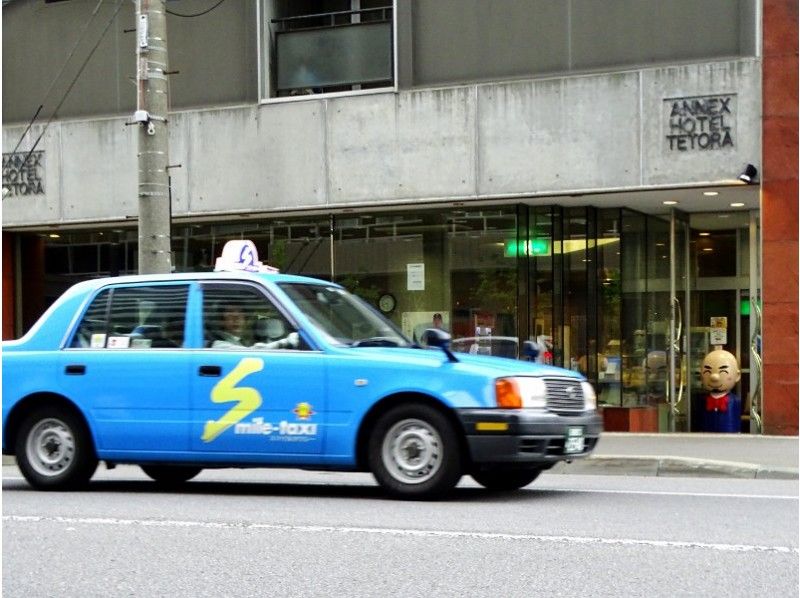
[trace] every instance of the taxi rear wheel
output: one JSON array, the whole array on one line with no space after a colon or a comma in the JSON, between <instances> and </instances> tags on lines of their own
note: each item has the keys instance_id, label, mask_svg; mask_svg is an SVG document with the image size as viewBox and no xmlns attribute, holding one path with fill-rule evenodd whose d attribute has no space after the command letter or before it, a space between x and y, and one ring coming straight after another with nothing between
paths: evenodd
<instances>
[{"instance_id":1,"label":"taxi rear wheel","mask_svg":"<svg viewBox=\"0 0 800 598\"><path fill-rule=\"evenodd\" d=\"M98 463L89 431L80 417L68 410L56 407L37 409L23 420L16 438L15 449L18 467L27 481L35 488L45 490L75 489L86 485L96 469Z\"/></svg>"},{"instance_id":2,"label":"taxi rear wheel","mask_svg":"<svg viewBox=\"0 0 800 598\"><path fill-rule=\"evenodd\" d=\"M541 469L515 469L495 468L489 470L477 471L471 472L471 477L480 484L489 490L498 491L510 491L522 488L533 482L541 473Z\"/></svg>"},{"instance_id":3,"label":"taxi rear wheel","mask_svg":"<svg viewBox=\"0 0 800 598\"><path fill-rule=\"evenodd\" d=\"M174 484L180 484L188 481L198 475L203 468L192 466L145 465L141 465L141 470L156 482L167 485Z\"/></svg>"},{"instance_id":4,"label":"taxi rear wheel","mask_svg":"<svg viewBox=\"0 0 800 598\"><path fill-rule=\"evenodd\" d=\"M441 497L454 488L462 474L461 453L457 435L452 425L445 415L433 408L421 403L396 407L386 412L377 420L369 442L369 464L374 477L385 490L395 497L410 499L433 499Z\"/></svg>"}]
</instances>

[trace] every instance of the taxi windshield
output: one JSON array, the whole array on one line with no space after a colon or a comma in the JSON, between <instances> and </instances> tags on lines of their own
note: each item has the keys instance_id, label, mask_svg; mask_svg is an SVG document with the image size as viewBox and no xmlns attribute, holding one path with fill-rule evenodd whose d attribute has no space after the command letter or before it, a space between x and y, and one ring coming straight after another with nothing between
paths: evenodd
<instances>
[{"instance_id":1,"label":"taxi windshield","mask_svg":"<svg viewBox=\"0 0 800 598\"><path fill-rule=\"evenodd\" d=\"M282 283L281 288L318 329L325 333L333 342L354 347L408 347L412 345L392 323L383 318L361 299L338 287L313 284L291 283Z\"/></svg>"}]
</instances>

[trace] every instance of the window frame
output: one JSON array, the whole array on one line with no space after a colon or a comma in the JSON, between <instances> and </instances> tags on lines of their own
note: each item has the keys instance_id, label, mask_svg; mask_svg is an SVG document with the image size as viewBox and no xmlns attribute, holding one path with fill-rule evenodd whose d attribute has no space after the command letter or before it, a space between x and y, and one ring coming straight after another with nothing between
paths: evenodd
<instances>
[{"instance_id":1,"label":"window frame","mask_svg":"<svg viewBox=\"0 0 800 598\"><path fill-rule=\"evenodd\" d=\"M205 290L210 289L223 289L227 287L255 289L255 293L262 296L271 303L276 310L280 313L301 337L301 342L308 348L284 349L262 349L244 346L240 350L248 351L268 351L272 350L289 351L300 351L304 353L315 352L321 352L320 348L315 345L314 340L309 334L302 334L304 329L280 300L264 285L257 284L251 281L241 280L221 280L205 279L198 281L199 300L197 314L198 324L201 335L201 340L204 341L205 314ZM207 351L229 351L232 349L225 349L204 346L205 342L202 342L198 350Z\"/></svg>"},{"instance_id":2,"label":"window frame","mask_svg":"<svg viewBox=\"0 0 800 598\"><path fill-rule=\"evenodd\" d=\"M331 92L316 94L279 97L270 95L273 91L270 82L270 64L273 60L274 44L269 31L269 23L264 20L268 12L265 8L265 3L272 0L256 0L256 17L257 23L256 32L258 105L276 104L345 97L382 94L395 94L399 92L398 77L398 67L399 63L398 52L398 0L391 0L392 10L392 85L376 88Z\"/></svg>"},{"instance_id":3,"label":"window frame","mask_svg":"<svg viewBox=\"0 0 800 598\"><path fill-rule=\"evenodd\" d=\"M183 346L173 347L128 347L128 349L141 350L148 349L171 350L192 348L185 346L189 339L190 321L192 315L191 304L192 286L193 280L165 280L161 281L138 282L106 285L96 289L92 292L82 306L80 310L76 310L76 316L71 320L61 346L61 350L81 350L104 351L110 347L73 346L76 336L90 309L102 294L109 293L104 316L106 343L108 342L110 319L115 292L122 289L135 289L159 287L185 287L185 303L183 313Z\"/></svg>"}]
</instances>

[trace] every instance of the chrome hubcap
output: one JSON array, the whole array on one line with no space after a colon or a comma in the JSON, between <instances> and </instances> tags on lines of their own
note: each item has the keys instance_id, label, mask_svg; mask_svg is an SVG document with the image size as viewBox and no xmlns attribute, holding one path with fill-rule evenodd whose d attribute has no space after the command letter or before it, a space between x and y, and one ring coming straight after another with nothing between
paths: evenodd
<instances>
[{"instance_id":1,"label":"chrome hubcap","mask_svg":"<svg viewBox=\"0 0 800 598\"><path fill-rule=\"evenodd\" d=\"M32 428L28 435L26 445L26 455L31 466L38 474L49 477L59 475L73 462L75 451L75 443L72 432L64 422L55 418L49 418L40 421Z\"/></svg>"},{"instance_id":2,"label":"chrome hubcap","mask_svg":"<svg viewBox=\"0 0 800 598\"><path fill-rule=\"evenodd\" d=\"M437 473L441 466L442 452L441 439L435 428L426 422L414 418L397 422L389 431L384 440L382 450L382 458L384 465L391 476L400 482L414 484L422 483L430 479Z\"/></svg>"}]
</instances>

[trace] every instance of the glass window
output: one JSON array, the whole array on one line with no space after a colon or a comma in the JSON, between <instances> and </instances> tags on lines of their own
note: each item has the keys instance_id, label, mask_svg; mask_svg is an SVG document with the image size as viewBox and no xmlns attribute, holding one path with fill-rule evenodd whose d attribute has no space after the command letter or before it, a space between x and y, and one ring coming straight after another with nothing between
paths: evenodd
<instances>
[{"instance_id":1,"label":"glass window","mask_svg":"<svg viewBox=\"0 0 800 598\"><path fill-rule=\"evenodd\" d=\"M603 210L598 213L596 244L597 248L598 330L597 353L597 380L600 390L600 399L602 403L619 405L621 400L621 295L621 275L620 210Z\"/></svg>"},{"instance_id":2,"label":"glass window","mask_svg":"<svg viewBox=\"0 0 800 598\"><path fill-rule=\"evenodd\" d=\"M101 292L87 309L70 346L79 347L118 349L176 348L184 345L185 318L188 293L188 285L155 285L147 286L114 288Z\"/></svg>"},{"instance_id":3,"label":"glass window","mask_svg":"<svg viewBox=\"0 0 800 598\"><path fill-rule=\"evenodd\" d=\"M588 330L594 315L589 307L590 294L588 288L591 255L588 242L588 214L586 208L572 208L565 211L562 247L564 275L564 321L562 338L563 346L563 366L586 374L589 370Z\"/></svg>"},{"instance_id":4,"label":"glass window","mask_svg":"<svg viewBox=\"0 0 800 598\"><path fill-rule=\"evenodd\" d=\"M694 256L694 269L698 278L722 277L733 277L737 275L736 267L737 263L736 255L737 243L736 230L715 230L710 232L694 231L691 240Z\"/></svg>"},{"instance_id":5,"label":"glass window","mask_svg":"<svg viewBox=\"0 0 800 598\"><path fill-rule=\"evenodd\" d=\"M256 288L244 285L230 284L226 285L205 285L203 289L203 312L204 346L216 349L253 349L270 350L293 349L309 349L302 342L296 329L277 308L272 301Z\"/></svg>"},{"instance_id":6,"label":"glass window","mask_svg":"<svg viewBox=\"0 0 800 598\"><path fill-rule=\"evenodd\" d=\"M195 224L173 228L173 246L175 250L175 264L178 271L211 271L227 240L244 239L253 241L256 246L261 260L285 273L299 274L326 279L330 277L330 226L328 217L316 220L288 221L280 220L208 225Z\"/></svg>"},{"instance_id":7,"label":"glass window","mask_svg":"<svg viewBox=\"0 0 800 598\"><path fill-rule=\"evenodd\" d=\"M264 5L266 18L264 50L270 70L267 78L270 96L293 96L387 87L393 85L393 10L391 0L362 0L355 5L348 0L322 0L315 2L281 2L277 0L265 0Z\"/></svg>"},{"instance_id":8,"label":"glass window","mask_svg":"<svg viewBox=\"0 0 800 598\"><path fill-rule=\"evenodd\" d=\"M386 313L407 338L419 342L425 329L439 326L453 334L453 350L512 357L518 356L517 317L517 256L515 252L517 237L516 206L490 209L438 211L392 214L361 214L354 218L336 218L334 244L336 282ZM379 301L389 295L391 300L389 304Z\"/></svg>"},{"instance_id":9,"label":"glass window","mask_svg":"<svg viewBox=\"0 0 800 598\"><path fill-rule=\"evenodd\" d=\"M646 396L645 368L647 352L646 313L647 267L647 216L623 209L622 219L621 280L621 333L622 387L619 401L614 400L613 405L630 407L639 405L640 398ZM601 397L608 398L611 404L611 397Z\"/></svg>"},{"instance_id":10,"label":"glass window","mask_svg":"<svg viewBox=\"0 0 800 598\"><path fill-rule=\"evenodd\" d=\"M339 344L354 346L409 346L410 344L394 326L374 312L364 301L339 288L331 286L300 284L284 284L280 287L292 298L294 302L315 325L333 341Z\"/></svg>"},{"instance_id":11,"label":"glass window","mask_svg":"<svg viewBox=\"0 0 800 598\"><path fill-rule=\"evenodd\" d=\"M70 344L71 347L80 348L90 347L93 340L98 348L104 346L101 344L101 337L104 341L106 335L110 290L106 289L98 294L87 309L76 331Z\"/></svg>"},{"instance_id":12,"label":"glass window","mask_svg":"<svg viewBox=\"0 0 800 598\"><path fill-rule=\"evenodd\" d=\"M557 344L554 339L556 328L560 326L561 318L561 286L555 284L556 276L554 269L556 248L553 238L560 237L560 219L556 214L556 207L530 207L528 216L529 220L525 247L528 260L528 282L530 306L530 315L529 336L544 349L540 359L543 363L553 364L556 345L561 346L560 338ZM559 239L558 247L562 246Z\"/></svg>"}]
</instances>

